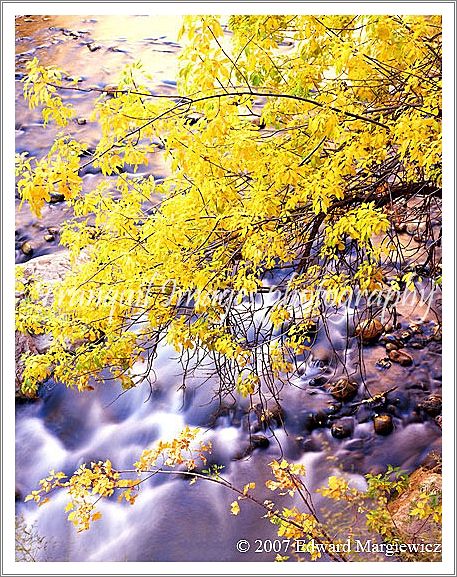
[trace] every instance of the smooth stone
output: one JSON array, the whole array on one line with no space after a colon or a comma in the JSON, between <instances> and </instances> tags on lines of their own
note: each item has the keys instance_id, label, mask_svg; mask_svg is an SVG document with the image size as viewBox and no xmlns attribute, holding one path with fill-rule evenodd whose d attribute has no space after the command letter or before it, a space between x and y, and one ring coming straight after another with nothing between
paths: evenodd
<instances>
[{"instance_id":1,"label":"smooth stone","mask_svg":"<svg viewBox=\"0 0 457 577\"><path fill-rule=\"evenodd\" d=\"M51 193L50 198L50 203L55 203L62 202L65 200L65 196L63 194L59 193Z\"/></svg>"},{"instance_id":2,"label":"smooth stone","mask_svg":"<svg viewBox=\"0 0 457 577\"><path fill-rule=\"evenodd\" d=\"M304 437L300 436L295 439L299 444L301 449L305 452L319 452L323 450L322 441L314 436Z\"/></svg>"},{"instance_id":3,"label":"smooth stone","mask_svg":"<svg viewBox=\"0 0 457 577\"><path fill-rule=\"evenodd\" d=\"M309 380L308 384L312 387L319 387L324 385L327 381L327 379L326 378L321 376L322 377L314 377Z\"/></svg>"},{"instance_id":4,"label":"smooth stone","mask_svg":"<svg viewBox=\"0 0 457 577\"><path fill-rule=\"evenodd\" d=\"M381 336L384 331L384 325L377 319L368 319L358 324L355 330L355 335L360 337L364 343L370 343L375 341Z\"/></svg>"},{"instance_id":5,"label":"smooth stone","mask_svg":"<svg viewBox=\"0 0 457 577\"><path fill-rule=\"evenodd\" d=\"M280 405L276 403L270 406L264 407L260 402L254 406L254 412L256 416L257 420L258 430L270 428L274 426L280 427L283 426L285 417L283 409Z\"/></svg>"},{"instance_id":6,"label":"smooth stone","mask_svg":"<svg viewBox=\"0 0 457 577\"><path fill-rule=\"evenodd\" d=\"M342 378L334 383L330 384L330 392L334 398L340 401L346 401L350 400L355 397L358 391L358 385L356 382L343 378Z\"/></svg>"},{"instance_id":7,"label":"smooth stone","mask_svg":"<svg viewBox=\"0 0 457 577\"><path fill-rule=\"evenodd\" d=\"M80 125L85 125L87 123L86 119L82 118L77 118L76 121L77 124Z\"/></svg>"},{"instance_id":8,"label":"smooth stone","mask_svg":"<svg viewBox=\"0 0 457 577\"><path fill-rule=\"evenodd\" d=\"M382 414L384 415L378 415L374 417L374 429L377 434L382 435L386 435L390 434L393 430L393 421L391 415Z\"/></svg>"},{"instance_id":9,"label":"smooth stone","mask_svg":"<svg viewBox=\"0 0 457 577\"><path fill-rule=\"evenodd\" d=\"M397 350L398 348L397 344L395 344L391 342L387 342L385 347L387 352L394 351L392 350Z\"/></svg>"},{"instance_id":10,"label":"smooth stone","mask_svg":"<svg viewBox=\"0 0 457 577\"><path fill-rule=\"evenodd\" d=\"M390 368L391 367L391 363L389 359L387 357L385 358L378 359L377 363L376 361L376 366L378 369L385 370Z\"/></svg>"},{"instance_id":11,"label":"smooth stone","mask_svg":"<svg viewBox=\"0 0 457 577\"><path fill-rule=\"evenodd\" d=\"M48 227L47 230L49 234L55 236L59 234L60 232L59 228L55 227Z\"/></svg>"},{"instance_id":12,"label":"smooth stone","mask_svg":"<svg viewBox=\"0 0 457 577\"><path fill-rule=\"evenodd\" d=\"M305 413L303 425L306 430L311 431L317 428L324 427L328 424L328 416L322 411L318 411L316 412L310 412L306 414Z\"/></svg>"},{"instance_id":13,"label":"smooth stone","mask_svg":"<svg viewBox=\"0 0 457 577\"><path fill-rule=\"evenodd\" d=\"M397 348L400 348L403 344L396 335L392 334L384 334L380 337L379 342L385 344L389 343L393 344L397 346Z\"/></svg>"},{"instance_id":14,"label":"smooth stone","mask_svg":"<svg viewBox=\"0 0 457 577\"><path fill-rule=\"evenodd\" d=\"M44 235L44 240L47 242L52 242L56 239L55 238L52 234L48 234Z\"/></svg>"},{"instance_id":15,"label":"smooth stone","mask_svg":"<svg viewBox=\"0 0 457 577\"><path fill-rule=\"evenodd\" d=\"M353 433L354 429L354 424L353 419L349 417L350 418L344 418L337 421L333 423L331 429L331 433L334 438L341 439L348 437Z\"/></svg>"},{"instance_id":16,"label":"smooth stone","mask_svg":"<svg viewBox=\"0 0 457 577\"><path fill-rule=\"evenodd\" d=\"M30 255L32 254L34 249L32 245L28 240L21 245L21 251L26 255Z\"/></svg>"},{"instance_id":17,"label":"smooth stone","mask_svg":"<svg viewBox=\"0 0 457 577\"><path fill-rule=\"evenodd\" d=\"M413 358L408 354L403 351L399 350L393 350L389 352L389 359L394 362L399 364L402 366L411 366L413 363Z\"/></svg>"},{"instance_id":18,"label":"smooth stone","mask_svg":"<svg viewBox=\"0 0 457 577\"><path fill-rule=\"evenodd\" d=\"M251 446L253 449L260 448L266 448L270 445L270 441L269 440L266 436L258 434L255 434L250 437Z\"/></svg>"}]
</instances>

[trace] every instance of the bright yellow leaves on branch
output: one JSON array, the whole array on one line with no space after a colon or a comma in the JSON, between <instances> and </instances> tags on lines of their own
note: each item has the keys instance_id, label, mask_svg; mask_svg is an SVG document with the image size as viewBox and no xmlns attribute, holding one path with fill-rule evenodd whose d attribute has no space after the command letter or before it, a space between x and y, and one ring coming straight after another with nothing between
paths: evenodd
<instances>
[{"instance_id":1,"label":"bright yellow leaves on branch","mask_svg":"<svg viewBox=\"0 0 457 577\"><path fill-rule=\"evenodd\" d=\"M101 519L103 515L94 508L103 497L108 499L117 493L117 502L123 501L133 505L138 496L143 473L156 474L172 467L184 466L186 471L192 471L197 467L197 463L206 463L205 453L211 452L211 444L195 440L200 430L187 427L176 438L168 442L160 441L154 449L146 449L142 454L133 471L117 471L109 460L89 463L90 465L82 464L69 479L63 472L51 471L48 477L40 481L38 490L34 490L25 498L26 502L32 500L41 506L48 501L53 491L61 489L66 490L70 498L64 510L68 513L68 520L72 522L78 531L89 530L91 522ZM136 478L129 477L136 473Z\"/></svg>"},{"instance_id":2,"label":"bright yellow leaves on branch","mask_svg":"<svg viewBox=\"0 0 457 577\"><path fill-rule=\"evenodd\" d=\"M45 124L51 119L59 126L63 127L67 126L68 121L73 115L73 110L71 104L64 105L61 97L58 93L58 89L62 84L63 72L55 67L46 67L40 66L36 57L26 63L26 68L28 73L24 80L24 96L32 109L42 105L42 113Z\"/></svg>"},{"instance_id":3,"label":"bright yellow leaves on branch","mask_svg":"<svg viewBox=\"0 0 457 577\"><path fill-rule=\"evenodd\" d=\"M92 120L99 124L100 138L93 152L74 140L67 122L71 110L63 102L69 86L64 72L29 61L23 91L31 107L41 106L45 120L54 121L66 131L43 158L18 157L18 192L38 215L52 193L60 193L74 208L77 220L65 226L60 240L71 252L72 270L60 285L54 287L52 305L42 314L39 301L30 297L17 322L25 328L25 312L47 320L46 331L53 335L52 347L39 363L26 359L28 386L32 391L51 373L67 385L85 389L94 383L104 367L127 388L142 381L133 377L133 364L142 357L154 359L158 343L166 339L183 355L198 357L200 349L216 368L225 390L249 395L263 385L264 372L278 376L308 344L283 334L274 347L265 327L280 329L292 315L298 325L302 320L287 303L272 309L259 330L250 330L253 315L241 310L254 294L264 293L277 281L281 294L301 288L318 311L322 289L331 291L339 304L356 289L367 291L392 286L388 261L394 248L382 239L394 231L395 203L405 203L415 195L436 194L441 184L441 22L438 16L365 16L246 15L229 17L227 25L215 16L190 16L183 19L177 95L161 97L150 91L148 71L138 64L128 66L121 74L115 87L97 92ZM154 156L160 154L170 170L163 182L134 174L140 166L143 173ZM104 179L88 193L82 194L81 166L91 163L101 169ZM257 379L244 381L248 373Z\"/></svg>"}]
</instances>

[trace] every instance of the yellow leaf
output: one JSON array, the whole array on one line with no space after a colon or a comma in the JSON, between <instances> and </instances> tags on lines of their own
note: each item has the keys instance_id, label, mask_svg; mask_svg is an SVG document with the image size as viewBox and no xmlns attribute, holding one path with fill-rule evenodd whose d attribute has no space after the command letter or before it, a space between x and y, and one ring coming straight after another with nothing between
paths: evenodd
<instances>
[{"instance_id":1,"label":"yellow leaf","mask_svg":"<svg viewBox=\"0 0 457 577\"><path fill-rule=\"evenodd\" d=\"M240 511L240 507L238 503L238 501L235 501L231 503L231 513L236 516L237 515L238 515Z\"/></svg>"},{"instance_id":2,"label":"yellow leaf","mask_svg":"<svg viewBox=\"0 0 457 577\"><path fill-rule=\"evenodd\" d=\"M102 514L99 512L97 512L93 514L91 518L93 520L91 521L95 521L98 520L102 518Z\"/></svg>"}]
</instances>

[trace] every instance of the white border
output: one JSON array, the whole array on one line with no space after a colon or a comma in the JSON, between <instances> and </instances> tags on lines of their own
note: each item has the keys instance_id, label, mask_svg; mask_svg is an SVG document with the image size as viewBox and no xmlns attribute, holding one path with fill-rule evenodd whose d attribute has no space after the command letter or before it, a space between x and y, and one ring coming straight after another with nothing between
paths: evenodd
<instances>
[{"instance_id":1,"label":"white border","mask_svg":"<svg viewBox=\"0 0 457 577\"><path fill-rule=\"evenodd\" d=\"M452 382L454 348L454 256L454 161L455 155L454 144L455 66L453 46L455 4L439 2L418 3L390 2L381 3L319 2L274 3L229 2L207 3L179 2L117 3L67 2L63 3L19 2L3 2L3 40L5 49L2 55L3 90L3 167L2 180L5 197L2 227L4 276L3 323L4 350L3 383L12 389L4 397L2 421L3 445L2 450L5 481L3 488L3 568L9 575L34 574L68 575L109 573L120 574L180 574L184 575L215 574L301 574L305 573L362 574L453 574L454 530L454 418L454 395L455 383ZM12 383L14 372L14 214L14 116L11 111L15 97L14 82L14 16L27 14L78 15L142 14L173 15L205 13L227 14L231 13L248 14L287 13L349 14L360 13L361 7L364 14L394 13L399 14L443 14L443 60L445 79L443 93L444 180L443 193L444 199L443 226L445 239L443 249L444 290L443 307L445 314L443 333L443 387L446 400L443 406L444 504L443 542L444 554L442 563L395 563L391 562L333 563L190 563L186 562L172 563L113 563L14 563L14 502L12 498L14 486L14 387Z\"/></svg>"}]
</instances>

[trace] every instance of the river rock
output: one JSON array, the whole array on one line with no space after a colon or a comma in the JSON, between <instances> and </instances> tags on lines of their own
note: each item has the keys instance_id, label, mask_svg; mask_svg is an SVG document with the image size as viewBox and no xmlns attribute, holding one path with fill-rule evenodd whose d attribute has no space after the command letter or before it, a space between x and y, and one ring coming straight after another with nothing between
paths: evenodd
<instances>
[{"instance_id":1,"label":"river rock","mask_svg":"<svg viewBox=\"0 0 457 577\"><path fill-rule=\"evenodd\" d=\"M382 435L386 435L390 434L393 430L393 421L391 416L386 414L376 415L374 418L374 429L377 434Z\"/></svg>"},{"instance_id":2,"label":"river rock","mask_svg":"<svg viewBox=\"0 0 457 577\"><path fill-rule=\"evenodd\" d=\"M50 235L57 236L60 232L59 228L57 227L48 227L47 230Z\"/></svg>"},{"instance_id":3,"label":"river rock","mask_svg":"<svg viewBox=\"0 0 457 577\"><path fill-rule=\"evenodd\" d=\"M376 367L381 370L386 370L390 368L391 367L391 363L388 357L385 357L378 359L376 363Z\"/></svg>"},{"instance_id":4,"label":"river rock","mask_svg":"<svg viewBox=\"0 0 457 577\"><path fill-rule=\"evenodd\" d=\"M251 445L252 449L253 450L257 448L267 448L270 444L270 442L268 438L264 435L257 434L255 435L251 435L250 440Z\"/></svg>"},{"instance_id":5,"label":"river rock","mask_svg":"<svg viewBox=\"0 0 457 577\"><path fill-rule=\"evenodd\" d=\"M276 426L279 427L283 426L284 422L284 413L282 407L278 403L274 403L269 406L263 406L260 402L254 406L254 412L256 416L257 423L253 424L256 431L263 430Z\"/></svg>"},{"instance_id":6,"label":"river rock","mask_svg":"<svg viewBox=\"0 0 457 577\"><path fill-rule=\"evenodd\" d=\"M391 342L387 342L385 346L387 352L394 351L392 350L397 350L398 348L397 344Z\"/></svg>"},{"instance_id":7,"label":"river rock","mask_svg":"<svg viewBox=\"0 0 457 577\"><path fill-rule=\"evenodd\" d=\"M319 377L314 377L309 380L308 384L312 387L318 387L322 386L327 382L327 378L322 376L317 376Z\"/></svg>"},{"instance_id":8,"label":"river rock","mask_svg":"<svg viewBox=\"0 0 457 577\"><path fill-rule=\"evenodd\" d=\"M437 416L441 413L442 409L442 397L435 394L433 394L428 397L418 404L418 408L427 414L433 417Z\"/></svg>"},{"instance_id":9,"label":"river rock","mask_svg":"<svg viewBox=\"0 0 457 577\"><path fill-rule=\"evenodd\" d=\"M28 256L32 254L34 249L32 244L28 241L25 241L21 246L21 250L23 253L24 254Z\"/></svg>"},{"instance_id":10,"label":"river rock","mask_svg":"<svg viewBox=\"0 0 457 577\"><path fill-rule=\"evenodd\" d=\"M413 363L413 358L407 353L401 350L393 350L389 352L389 359L394 362L399 364L402 366L411 366Z\"/></svg>"},{"instance_id":11,"label":"river rock","mask_svg":"<svg viewBox=\"0 0 457 577\"><path fill-rule=\"evenodd\" d=\"M101 49L101 45L96 44L92 43L88 44L87 45L89 51L94 52Z\"/></svg>"},{"instance_id":12,"label":"river rock","mask_svg":"<svg viewBox=\"0 0 457 577\"><path fill-rule=\"evenodd\" d=\"M305 437L301 436L296 437L296 440L300 448L303 452L321 452L323 449L322 439L314 435L315 436L309 436Z\"/></svg>"},{"instance_id":13,"label":"river rock","mask_svg":"<svg viewBox=\"0 0 457 577\"><path fill-rule=\"evenodd\" d=\"M44 240L47 242L53 242L55 239L54 235L50 234L46 234L45 236L44 234Z\"/></svg>"},{"instance_id":14,"label":"river rock","mask_svg":"<svg viewBox=\"0 0 457 577\"><path fill-rule=\"evenodd\" d=\"M270 442L266 436L262 435L251 435L249 440L249 444L245 448L240 450L233 458L233 460L240 460L245 458L252 454L254 450L259 449L265 449L269 446Z\"/></svg>"},{"instance_id":15,"label":"river rock","mask_svg":"<svg viewBox=\"0 0 457 577\"><path fill-rule=\"evenodd\" d=\"M65 196L63 194L59 193L51 193L50 198L50 203L53 204L57 203L62 202L65 200Z\"/></svg>"},{"instance_id":16,"label":"river rock","mask_svg":"<svg viewBox=\"0 0 457 577\"><path fill-rule=\"evenodd\" d=\"M379 338L379 342L384 344L387 346L388 343L395 345L397 348L401 348L402 345L403 347L403 343L396 334L384 334Z\"/></svg>"},{"instance_id":17,"label":"river rock","mask_svg":"<svg viewBox=\"0 0 457 577\"><path fill-rule=\"evenodd\" d=\"M355 330L355 335L361 338L362 342L367 343L371 343L377 340L381 336L384 331L384 327L382 323L377 319L368 319L358 324Z\"/></svg>"},{"instance_id":18,"label":"river rock","mask_svg":"<svg viewBox=\"0 0 457 577\"><path fill-rule=\"evenodd\" d=\"M350 400L355 397L358 391L358 385L356 382L343 378L342 378L334 383L330 384L330 392L337 400L342 401L346 401Z\"/></svg>"},{"instance_id":19,"label":"river rock","mask_svg":"<svg viewBox=\"0 0 457 577\"><path fill-rule=\"evenodd\" d=\"M317 411L305 413L304 418L303 425L305 429L309 432L313 431L313 430L318 428L327 426L328 422L328 415L323 411Z\"/></svg>"},{"instance_id":20,"label":"river rock","mask_svg":"<svg viewBox=\"0 0 457 577\"><path fill-rule=\"evenodd\" d=\"M331 431L332 436L338 439L342 439L351 436L354 430L354 422L353 418L342 418L332 424Z\"/></svg>"}]
</instances>

